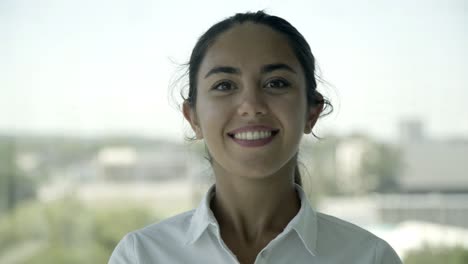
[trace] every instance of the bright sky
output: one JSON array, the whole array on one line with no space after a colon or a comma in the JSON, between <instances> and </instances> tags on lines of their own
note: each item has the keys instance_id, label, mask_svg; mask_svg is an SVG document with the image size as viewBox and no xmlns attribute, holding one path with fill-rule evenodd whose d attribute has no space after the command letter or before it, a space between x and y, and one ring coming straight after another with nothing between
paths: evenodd
<instances>
[{"instance_id":1,"label":"bright sky","mask_svg":"<svg viewBox=\"0 0 468 264\"><path fill-rule=\"evenodd\" d=\"M332 85L318 88L335 104L335 114L318 121L318 134L331 130L342 134L360 130L378 138L389 140L396 138L399 119L414 118L423 120L428 134L437 138L456 136L468 137L468 6L464 0L452 0L324 1L163 1L137 0L127 1L105 0L68 1L60 0L29 1L23 0L1 0L0 5L0 132L22 132L59 133L85 135L126 133L179 140L190 131L181 114L168 101L168 89L171 78L177 77L177 63L186 62L197 39L212 24L237 12L265 9L272 14L282 16L293 24L308 40L316 57L323 77Z\"/></svg>"}]
</instances>

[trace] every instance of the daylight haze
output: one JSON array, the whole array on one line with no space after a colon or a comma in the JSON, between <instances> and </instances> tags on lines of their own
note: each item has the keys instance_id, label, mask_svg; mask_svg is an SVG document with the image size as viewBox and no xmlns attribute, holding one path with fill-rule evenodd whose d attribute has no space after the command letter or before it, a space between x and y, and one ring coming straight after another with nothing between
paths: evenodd
<instances>
[{"instance_id":1,"label":"daylight haze","mask_svg":"<svg viewBox=\"0 0 468 264\"><path fill-rule=\"evenodd\" d=\"M25 1L2 0L0 6L0 132L9 134L22 133L92 135L128 134L179 140L190 131L181 114L168 98L168 90L172 80L181 74L178 64L186 62L198 37L213 23L235 13L263 9L272 14L284 17L299 29L308 40L316 57L322 76L329 84L319 88L335 104L335 113L318 122L318 134L330 131L342 134L362 132L384 140L394 140L398 135L398 123L403 119L418 119L424 123L427 133L436 138L468 137L468 55L467 5L463 0L437 1L237 1L228 2L210 1Z\"/></svg>"}]
</instances>

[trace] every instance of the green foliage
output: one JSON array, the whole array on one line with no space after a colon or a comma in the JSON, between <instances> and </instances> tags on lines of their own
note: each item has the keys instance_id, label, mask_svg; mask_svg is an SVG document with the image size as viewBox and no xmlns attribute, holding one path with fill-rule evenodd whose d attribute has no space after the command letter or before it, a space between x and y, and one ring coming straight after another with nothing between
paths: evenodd
<instances>
[{"instance_id":1,"label":"green foliage","mask_svg":"<svg viewBox=\"0 0 468 264\"><path fill-rule=\"evenodd\" d=\"M407 254L404 260L404 264L438 264L442 263L447 264L464 264L468 263L468 249L460 247L446 248L448 247L432 247L426 246L419 250L411 251Z\"/></svg>"},{"instance_id":2,"label":"green foliage","mask_svg":"<svg viewBox=\"0 0 468 264\"><path fill-rule=\"evenodd\" d=\"M43 210L42 206L34 202L30 202L22 204L0 219L0 252L14 244L20 243L24 241L42 239L47 238L48 227L48 223L46 223L44 218L41 217Z\"/></svg>"},{"instance_id":3,"label":"green foliage","mask_svg":"<svg viewBox=\"0 0 468 264\"><path fill-rule=\"evenodd\" d=\"M371 142L371 147L364 153L362 163L362 177L364 182L371 183L366 186L365 191L391 192L396 191L398 187L397 180L397 175L401 172L402 161L401 154L398 149L393 146L386 144L374 142Z\"/></svg>"},{"instance_id":4,"label":"green foliage","mask_svg":"<svg viewBox=\"0 0 468 264\"><path fill-rule=\"evenodd\" d=\"M53 247L51 246L41 251L33 257L24 262L24 264L32 264L55 263L79 264L86 263L107 263L110 255L102 246L96 243L93 243L85 245L84 244L77 247L66 247L58 245Z\"/></svg>"},{"instance_id":5,"label":"green foliage","mask_svg":"<svg viewBox=\"0 0 468 264\"><path fill-rule=\"evenodd\" d=\"M95 208L87 206L73 199L67 199L47 204L32 203L23 205L14 210L8 215L0 219L0 254L13 248L17 248L30 241L41 241L45 246L29 258L23 263L106 263L112 251L123 236L127 233L156 221L147 209L131 207Z\"/></svg>"},{"instance_id":6,"label":"green foliage","mask_svg":"<svg viewBox=\"0 0 468 264\"><path fill-rule=\"evenodd\" d=\"M16 164L17 144L13 138L0 138L0 217L6 210L11 210L21 202L34 198L36 195L36 190L37 184L35 180L17 169Z\"/></svg>"}]
</instances>

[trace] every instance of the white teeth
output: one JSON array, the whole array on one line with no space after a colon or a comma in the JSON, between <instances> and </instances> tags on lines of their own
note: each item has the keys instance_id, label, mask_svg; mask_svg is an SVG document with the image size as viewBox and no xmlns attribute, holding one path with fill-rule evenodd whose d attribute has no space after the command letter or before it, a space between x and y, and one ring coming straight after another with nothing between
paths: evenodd
<instances>
[{"instance_id":1,"label":"white teeth","mask_svg":"<svg viewBox=\"0 0 468 264\"><path fill-rule=\"evenodd\" d=\"M234 136L236 139L247 140L257 140L265 138L271 137L272 134L271 131L256 131L252 132L250 131L248 132L243 132L235 134Z\"/></svg>"}]
</instances>

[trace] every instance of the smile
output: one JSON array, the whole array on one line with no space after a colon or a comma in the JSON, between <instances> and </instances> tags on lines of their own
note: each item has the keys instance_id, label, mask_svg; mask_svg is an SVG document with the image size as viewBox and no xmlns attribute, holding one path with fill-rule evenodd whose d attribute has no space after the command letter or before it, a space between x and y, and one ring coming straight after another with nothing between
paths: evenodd
<instances>
[{"instance_id":1,"label":"smile","mask_svg":"<svg viewBox=\"0 0 468 264\"><path fill-rule=\"evenodd\" d=\"M273 131L253 131L243 132L232 134L228 133L228 136L233 139L233 141L242 146L249 147L258 147L263 146L269 143L274 139L275 135L279 133L279 130L275 130Z\"/></svg>"}]
</instances>

